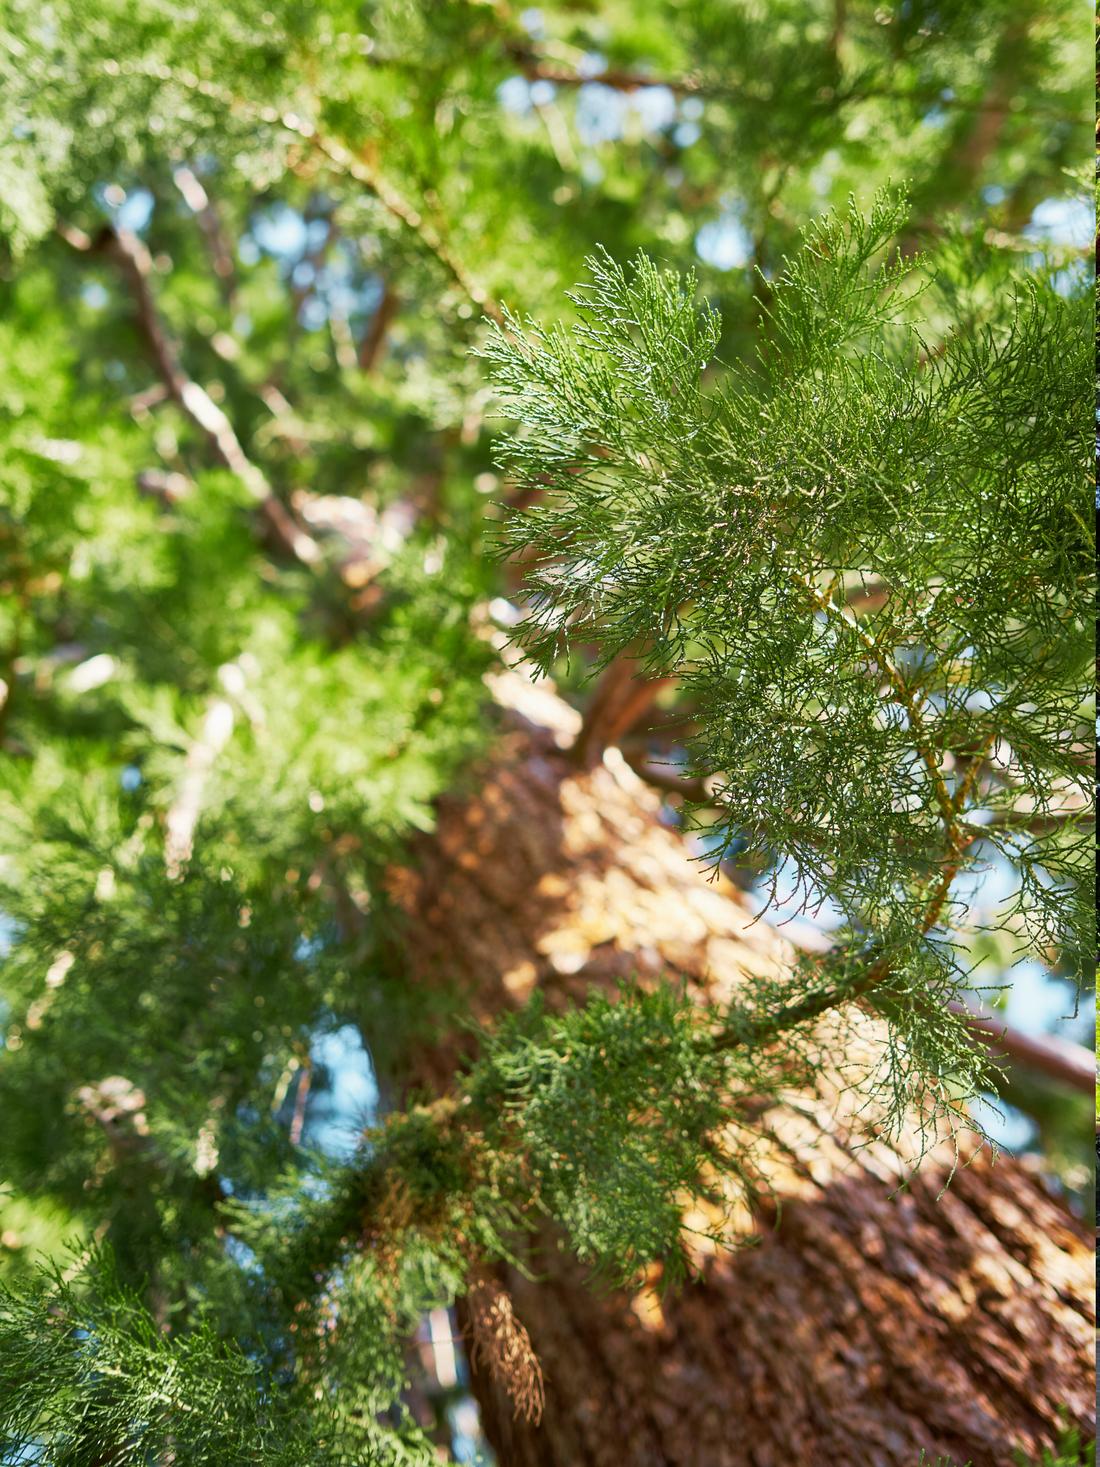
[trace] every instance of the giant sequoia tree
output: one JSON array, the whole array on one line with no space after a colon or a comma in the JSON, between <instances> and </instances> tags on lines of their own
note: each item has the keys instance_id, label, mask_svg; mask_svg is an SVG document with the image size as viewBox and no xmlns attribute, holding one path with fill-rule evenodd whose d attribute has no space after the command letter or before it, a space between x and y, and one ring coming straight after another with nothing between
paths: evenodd
<instances>
[{"instance_id":1,"label":"giant sequoia tree","mask_svg":"<svg viewBox=\"0 0 1100 1467\"><path fill-rule=\"evenodd\" d=\"M995 1091L1030 1107L1074 1186L1072 1056L1019 1042L1002 1074L965 1009L969 987L1024 948L1058 975L1090 980L1089 294L1078 239L1043 236L1080 212L1084 40L1075 6L688 4L513 12L506 5L10 5L3 12L0 313L2 873L0 1224L8 1284L0 1308L0 1454L58 1463L417 1462L465 1448L457 1368L426 1381L411 1344L428 1316L440 1363L454 1306L486 1435L501 1463L891 1463L1037 1460L1068 1424L1091 1438L1091 1265L1078 1219L1029 1166L981 1149L979 1098ZM794 880L797 901L831 900L839 916L828 951L798 952L754 913ZM370 1131L340 1136L341 1056L369 1050L381 1097ZM974 884L991 867L1017 877L999 909L976 911Z\"/></svg>"}]
</instances>

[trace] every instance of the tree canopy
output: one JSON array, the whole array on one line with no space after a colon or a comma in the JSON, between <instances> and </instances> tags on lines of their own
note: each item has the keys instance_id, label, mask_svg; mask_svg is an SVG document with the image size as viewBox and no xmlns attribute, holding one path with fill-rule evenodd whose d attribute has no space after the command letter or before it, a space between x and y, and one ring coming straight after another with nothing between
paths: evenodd
<instances>
[{"instance_id":1,"label":"tree canopy","mask_svg":"<svg viewBox=\"0 0 1100 1467\"><path fill-rule=\"evenodd\" d=\"M889 1023L890 1042L865 1085L891 1123L940 1111L965 1126L998 1079L947 1003L1024 945L1056 973L1092 982L1088 852L1092 572L1086 339L1092 318L1084 12L1078 4L679 0L516 9L504 3L9 4L0 12L0 900L8 947L0 972L0 1213L8 1279L0 1308L0 1450L54 1462L433 1462L438 1439L402 1404L406 1342L424 1313L478 1287L480 1266L509 1252L536 1210L615 1283L660 1260L672 1277L688 1268L683 1199L741 1175L741 1157L716 1141L743 1096L770 1092L813 1059L813 1020L865 997ZM581 708L590 675L618 660L667 689L655 758L692 780L705 851L840 908L836 946L705 1014L668 981L557 1016L530 1005L487 1033L452 1094L405 1094L408 1054L469 1019L459 1003L409 986L388 872L497 734L483 679L512 636ZM336 1054L359 1062L368 1138L341 1131ZM972 882L997 858L1018 874L1016 895L976 923ZM52 1260L35 1282L32 1244Z\"/></svg>"}]
</instances>

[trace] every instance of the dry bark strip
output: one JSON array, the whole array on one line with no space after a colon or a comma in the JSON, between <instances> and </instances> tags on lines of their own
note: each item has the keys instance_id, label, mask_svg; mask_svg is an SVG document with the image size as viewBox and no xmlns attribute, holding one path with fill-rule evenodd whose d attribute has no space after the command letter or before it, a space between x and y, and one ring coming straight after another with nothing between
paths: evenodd
<instances>
[{"instance_id":1,"label":"dry bark strip","mask_svg":"<svg viewBox=\"0 0 1100 1467\"><path fill-rule=\"evenodd\" d=\"M776 1186L783 1207L740 1222L758 1234L758 1246L700 1255L701 1280L661 1302L651 1288L607 1297L589 1289L582 1266L553 1245L531 1257L538 1283L504 1267L496 1274L532 1344L545 1378L545 1408L537 1425L523 1417L505 1386L475 1365L471 1380L500 1467L916 1467L921 1451L975 1467L1015 1467L1015 1449L1035 1456L1056 1441L1059 1408L1092 1439L1095 1319L1092 1248L1081 1225L1050 1198L1034 1168L1003 1156L993 1165L979 1155L940 1196L948 1165L934 1153L909 1190L892 1198L900 1172L881 1143L855 1156L824 1093L757 1119L765 1141L759 1164ZM721 1002L753 971L775 972L792 954L774 930L753 921L736 887L707 883L678 838L657 821L658 801L613 750L599 766L582 771L564 753L579 732L580 717L547 690L510 671L492 683L497 701L513 710L497 756L470 792L440 800L436 832L421 839L412 865L391 872L391 891L410 924L405 962L410 983L452 991L485 1020L541 990L549 1009L584 1000L592 986L612 988L619 977L681 973L700 1002ZM409 1082L446 1090L466 1041L446 1035L423 1050ZM768 1151L768 1134L788 1140Z\"/></svg>"}]
</instances>

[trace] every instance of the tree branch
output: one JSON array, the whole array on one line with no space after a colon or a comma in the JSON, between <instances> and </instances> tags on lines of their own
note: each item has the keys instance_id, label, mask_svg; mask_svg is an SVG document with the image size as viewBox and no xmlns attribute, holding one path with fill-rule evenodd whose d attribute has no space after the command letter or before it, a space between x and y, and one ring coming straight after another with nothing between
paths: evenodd
<instances>
[{"instance_id":1,"label":"tree branch","mask_svg":"<svg viewBox=\"0 0 1100 1467\"><path fill-rule=\"evenodd\" d=\"M187 205L195 215L204 235L214 272L218 277L224 300L231 306L235 297L236 283L232 254L217 211L204 188L190 168L182 165L174 170L174 180Z\"/></svg>"},{"instance_id":2,"label":"tree branch","mask_svg":"<svg viewBox=\"0 0 1100 1467\"><path fill-rule=\"evenodd\" d=\"M653 763L637 752L624 752L624 758L637 775L650 786L665 793L675 794L692 803L700 805L717 804L712 795L707 781L701 778L689 779L672 772L672 767Z\"/></svg>"},{"instance_id":3,"label":"tree branch","mask_svg":"<svg viewBox=\"0 0 1100 1467\"><path fill-rule=\"evenodd\" d=\"M290 127L292 118L298 125L297 129L307 142L324 154L329 162L367 187L391 213L415 232L461 290L495 322L503 328L505 319L501 306L473 280L462 263L439 234L362 155L356 157L344 146L299 122L294 114L287 114L283 123Z\"/></svg>"},{"instance_id":4,"label":"tree branch","mask_svg":"<svg viewBox=\"0 0 1100 1467\"><path fill-rule=\"evenodd\" d=\"M315 541L296 527L286 509L271 490L261 470L247 459L229 420L206 392L186 374L158 312L149 283L153 270L151 257L143 242L132 232L105 227L93 241L83 232L59 220L56 230L70 246L82 252L102 254L116 266L133 301L136 323L145 340L151 361L168 395L203 433L217 462L234 472L259 502L258 507L284 551L311 565L321 558Z\"/></svg>"},{"instance_id":5,"label":"tree branch","mask_svg":"<svg viewBox=\"0 0 1100 1467\"><path fill-rule=\"evenodd\" d=\"M306 1106L311 1083L312 1071L312 1062L308 1054L299 1065L298 1074L298 1085L289 1137L291 1145L296 1146L300 1143L305 1120Z\"/></svg>"},{"instance_id":6,"label":"tree branch","mask_svg":"<svg viewBox=\"0 0 1100 1467\"><path fill-rule=\"evenodd\" d=\"M380 360L385 343L388 326L396 313L399 305L399 299L387 282L384 286L382 297L371 320L369 328L359 346L357 357L359 367L365 373L372 372Z\"/></svg>"},{"instance_id":7,"label":"tree branch","mask_svg":"<svg viewBox=\"0 0 1100 1467\"><path fill-rule=\"evenodd\" d=\"M607 70L592 77L547 60L529 48L515 45L505 48L515 65L528 80L548 80L561 87L579 87L594 81L620 91L630 92L646 87L661 86L679 95L694 95L734 100L751 107L767 108L771 102L720 80L709 81L699 74L680 76L658 75L618 70ZM836 92L830 100L834 111L850 104L881 98L924 107L937 102L944 110L958 113L991 114L994 139L1004 118L1004 105L1000 89L994 88L982 99L972 102L962 98L943 99L939 86L902 88L884 86L855 88ZM833 54L844 39L846 7L842 0L837 0L834 31L825 44ZM1028 109L1031 113L1069 121L1089 121L1089 117L1063 108L1042 105Z\"/></svg>"},{"instance_id":8,"label":"tree branch","mask_svg":"<svg viewBox=\"0 0 1100 1467\"><path fill-rule=\"evenodd\" d=\"M510 58L520 71L530 80L544 79L565 87L578 87L594 80L617 90L628 92L655 85L663 86L677 94L726 95L731 88L708 84L699 76L668 77L618 70L606 70L593 77L583 75L576 70L556 65L528 47L512 45L505 48Z\"/></svg>"},{"instance_id":9,"label":"tree branch","mask_svg":"<svg viewBox=\"0 0 1100 1467\"><path fill-rule=\"evenodd\" d=\"M280 119L285 127L299 134L306 143L323 153L330 164L352 176L378 198L385 208L416 233L462 291L492 319L503 327L505 318L500 306L472 278L438 233L388 182L366 158L354 155L348 148L317 131L292 112L287 112ZM232 113L259 122L270 123L276 118L269 110L223 91L223 97ZM169 76L186 90L205 90L207 84L186 70L166 68L157 73L165 80Z\"/></svg>"},{"instance_id":10,"label":"tree branch","mask_svg":"<svg viewBox=\"0 0 1100 1467\"><path fill-rule=\"evenodd\" d=\"M1040 1072L1079 1092L1093 1094L1096 1086L1096 1064L1093 1052L1069 1041L1052 1036L1032 1037L1010 1028L994 1018L975 1012L956 1000L948 1000L946 1008L964 1019L969 1041L977 1048L986 1048L992 1058L1005 1057L1022 1066ZM817 1018L831 1009L867 995L884 981L891 971L891 963L881 958L869 968L863 977L839 989L821 990L761 1021L741 1029L724 1031L710 1039L709 1045L720 1052L750 1044L765 1044L780 1033Z\"/></svg>"},{"instance_id":11,"label":"tree branch","mask_svg":"<svg viewBox=\"0 0 1100 1467\"><path fill-rule=\"evenodd\" d=\"M570 753L570 759L583 766L599 759L605 748L617 742L634 724L651 705L663 689L674 684L675 679L667 678L648 679L638 671L637 660L622 652L604 670L597 681L592 697L585 712L582 727Z\"/></svg>"},{"instance_id":12,"label":"tree branch","mask_svg":"<svg viewBox=\"0 0 1100 1467\"><path fill-rule=\"evenodd\" d=\"M999 1019L976 1012L959 1002L952 1000L947 1003L948 1010L963 1017L973 1044L986 1046L994 1059L1002 1055L1026 1068L1037 1071L1080 1092L1092 1094L1096 1086L1096 1059L1094 1054L1082 1046L1056 1036L1028 1036L1003 1024Z\"/></svg>"}]
</instances>

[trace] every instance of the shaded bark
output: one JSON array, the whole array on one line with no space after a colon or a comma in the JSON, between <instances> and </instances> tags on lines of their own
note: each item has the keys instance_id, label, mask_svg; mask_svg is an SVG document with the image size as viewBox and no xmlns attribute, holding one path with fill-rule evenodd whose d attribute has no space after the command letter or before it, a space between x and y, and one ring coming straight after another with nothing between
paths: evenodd
<instances>
[{"instance_id":1,"label":"shaded bark","mask_svg":"<svg viewBox=\"0 0 1100 1467\"><path fill-rule=\"evenodd\" d=\"M704 1467L916 1467L921 1453L976 1467L1015 1467L1014 1448L1033 1454L1056 1439L1059 1407L1066 1406L1087 1440L1092 1435L1093 1303L1088 1249L1078 1227L1050 1200L1032 1171L1002 1159L994 1166L981 1159L957 1175L941 1198L942 1170L922 1171L909 1192L891 1200L891 1183L864 1172L787 1207L758 1247L709 1259L701 1280L660 1302L652 1292L602 1297L587 1287L583 1270L561 1254L533 1261L549 1276L533 1284L513 1268L501 1272L545 1372L547 1406L539 1428L514 1415L511 1403L483 1371L471 1376L485 1429L503 1467L619 1467L655 1464Z\"/></svg>"},{"instance_id":2,"label":"shaded bark","mask_svg":"<svg viewBox=\"0 0 1100 1467\"><path fill-rule=\"evenodd\" d=\"M1061 1407L1091 1440L1094 1324L1092 1249L1081 1225L1051 1199L1033 1168L1002 1156L994 1165L979 1153L940 1196L950 1168L950 1148L936 1147L908 1190L895 1196L914 1138L855 1150L856 1125L825 1077L813 1088L745 1113L760 1140L752 1163L772 1188L773 1202L735 1216L730 1238L755 1236L758 1245L697 1252L700 1280L660 1301L650 1280L633 1295L594 1292L582 1266L545 1233L528 1261L538 1282L504 1266L495 1273L538 1357L545 1377L545 1409L537 1425L517 1415L508 1391L484 1369L471 1374L486 1433L504 1467L917 1467L921 1451L978 1467L1015 1467L1014 1450L1032 1454L1055 1442ZM613 749L594 768L582 769L565 753L580 731L580 717L545 688L509 671L490 680L496 700L510 711L497 756L470 792L440 801L436 833L421 839L412 865L392 871L390 888L410 927L405 959L410 982L453 996L482 1020L522 1003L538 988L552 1010L632 975L647 983L667 971L682 975L699 1004L722 1003L753 972L775 973L794 955L776 931L753 920L742 893L723 879L708 885L678 836L657 821L659 802ZM421 1049L409 1082L446 1090L467 1044L443 1025L437 1040Z\"/></svg>"}]
</instances>

